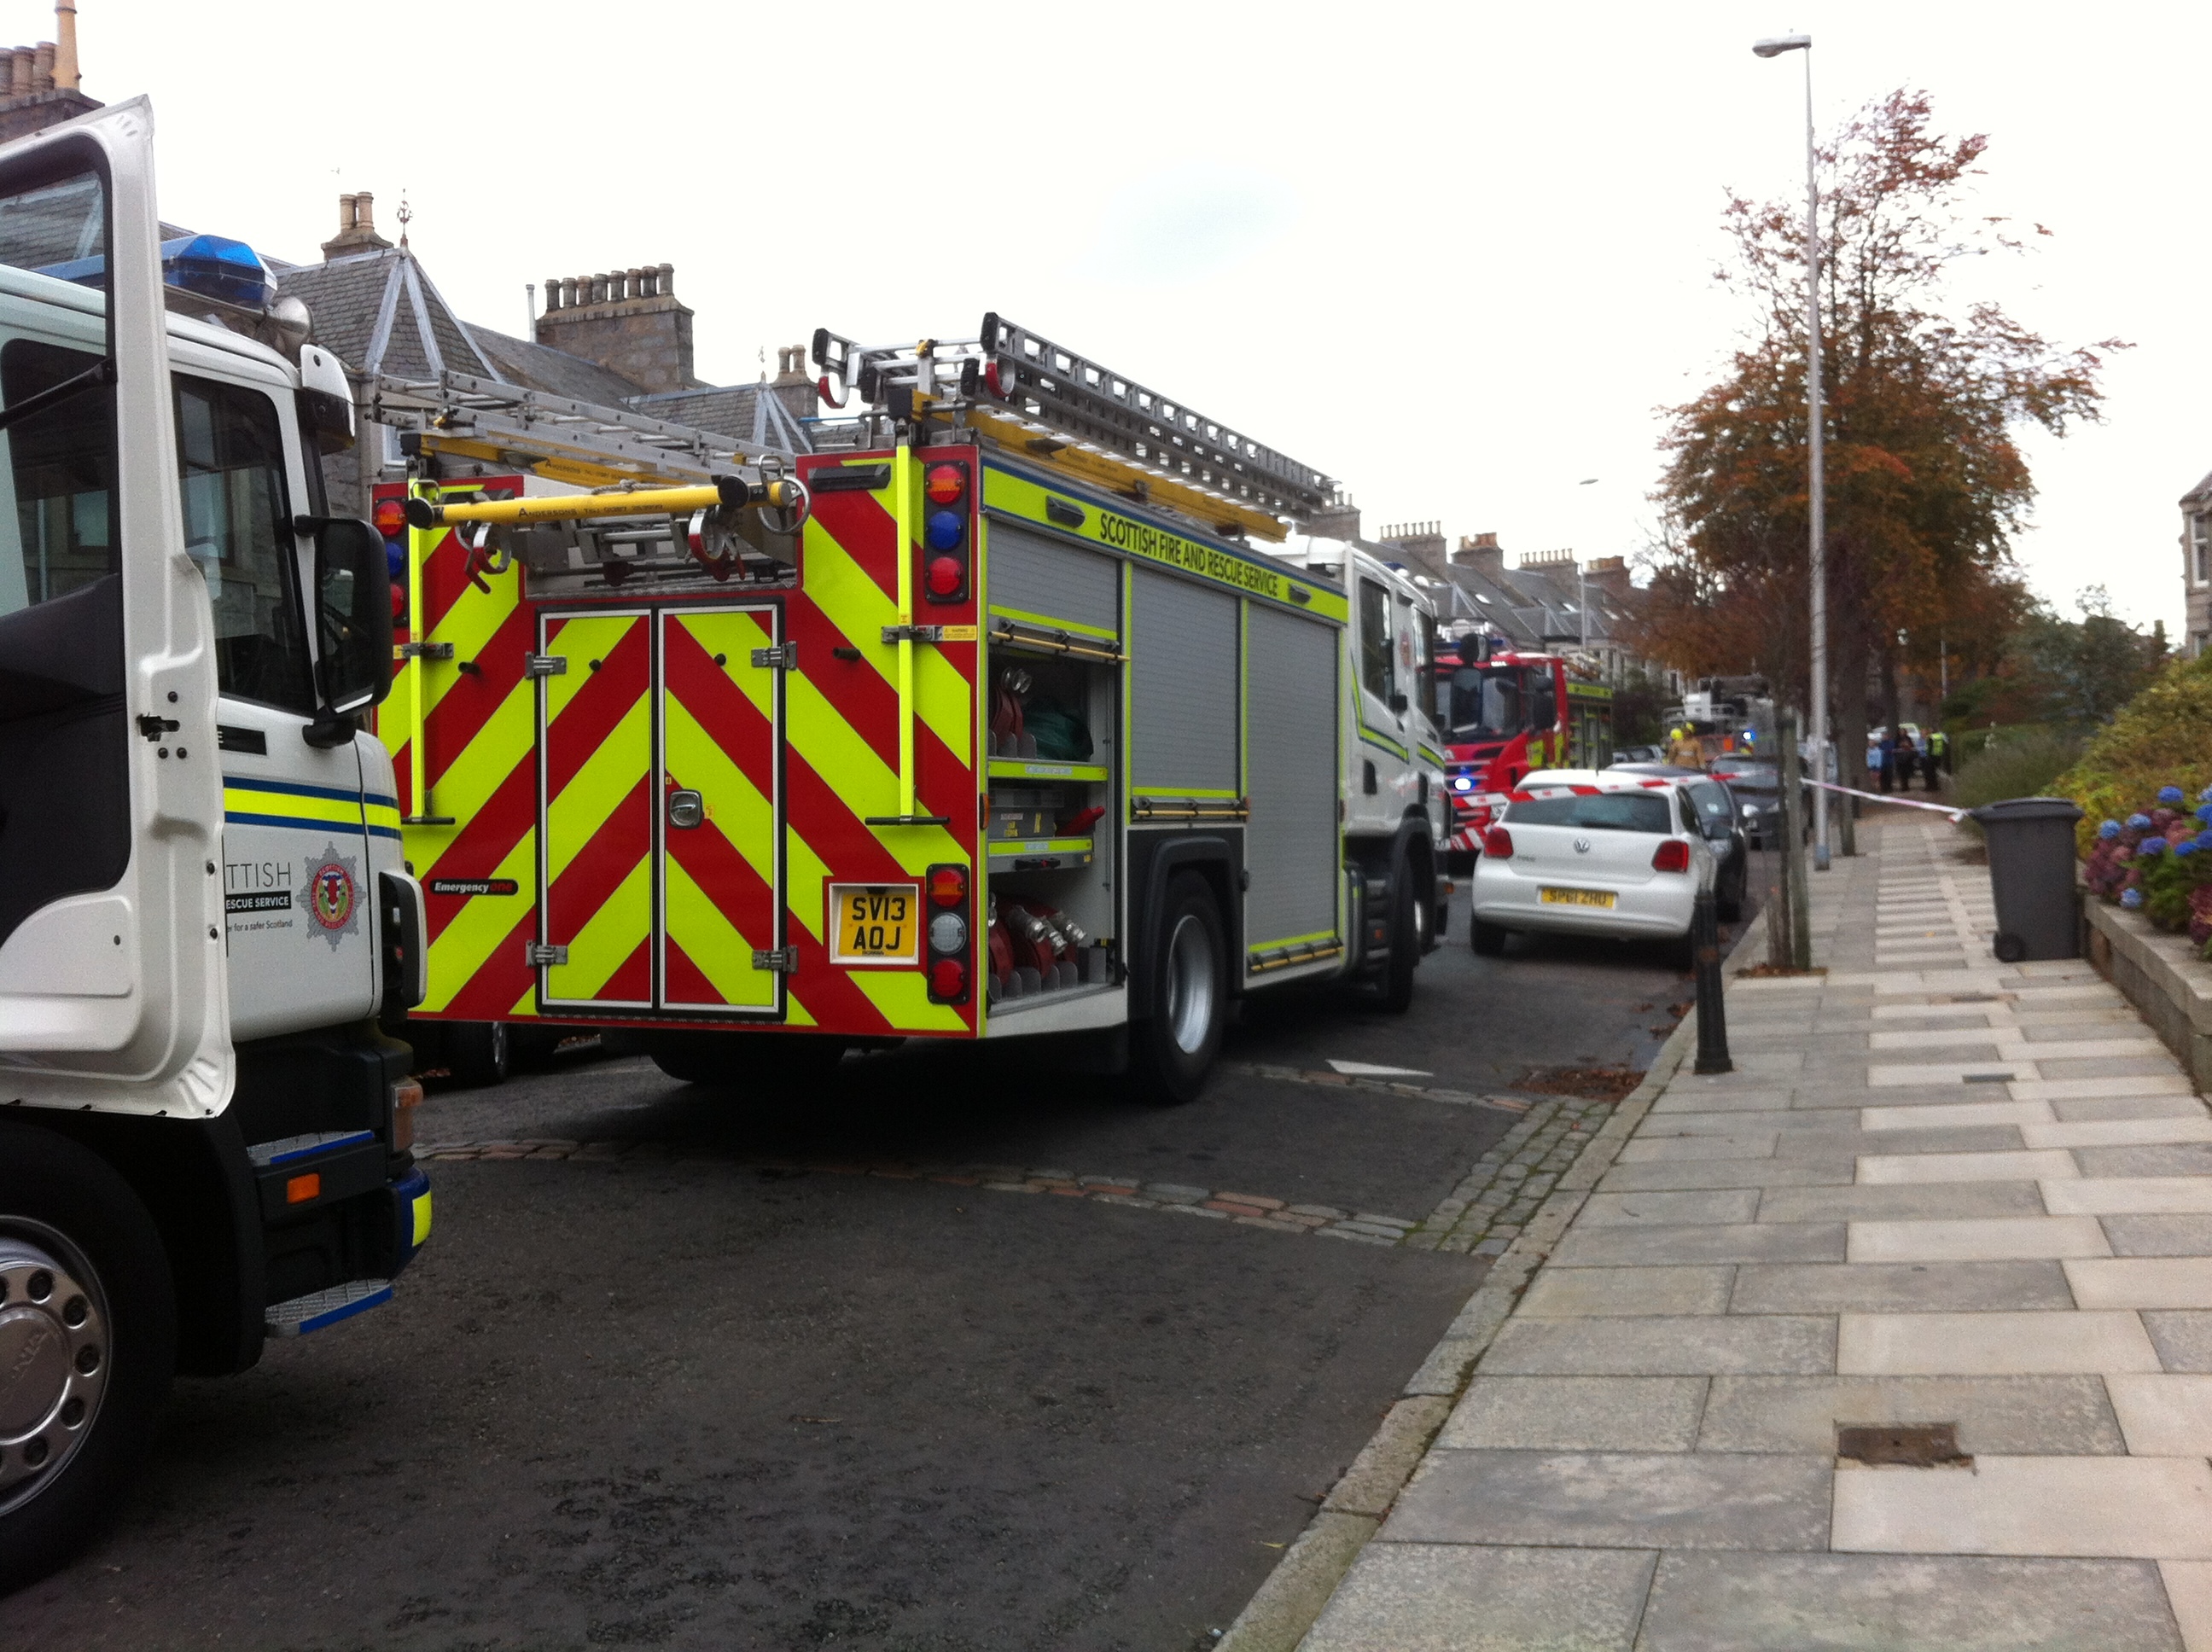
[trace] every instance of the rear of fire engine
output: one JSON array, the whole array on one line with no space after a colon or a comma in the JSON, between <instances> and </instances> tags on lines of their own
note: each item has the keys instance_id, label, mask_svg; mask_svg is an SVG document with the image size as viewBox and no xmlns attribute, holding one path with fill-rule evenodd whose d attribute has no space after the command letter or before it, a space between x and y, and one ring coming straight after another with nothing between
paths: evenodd
<instances>
[{"instance_id":1,"label":"rear of fire engine","mask_svg":"<svg viewBox=\"0 0 2212 1652\"><path fill-rule=\"evenodd\" d=\"M267 1336L314 1331L380 1303L429 1232L429 1187L410 1157L409 1051L376 1025L421 992L420 897L402 868L390 760L357 722L391 676L390 604L380 542L369 525L325 514L319 452L352 440L348 381L249 247L211 235L161 239L154 193L151 110L137 99L0 149L0 1591L53 1566L102 1517L145 1449L172 1373L226 1374L253 1364Z\"/></svg>"},{"instance_id":2,"label":"rear of fire engine","mask_svg":"<svg viewBox=\"0 0 2212 1652\"><path fill-rule=\"evenodd\" d=\"M992 315L975 341L869 349L818 333L824 397L866 407L786 446L703 452L677 428L599 416L605 451L552 452L546 421L485 386L473 411L434 386L395 387L391 417L413 425L408 559L420 623L407 646L421 698L396 694L410 859L428 890L431 988L418 1017L450 1024L608 1028L686 1080L766 1087L896 1040L1095 1032L1122 1039L1140 1085L1164 1100L1194 1095L1217 1051L1230 999L1279 982L1351 980L1402 1008L1430 933L1443 804L1437 737L1402 685L1364 701L1346 586L1254 548L1329 499L1328 479ZM1425 598L1379 564L1364 563L1379 590L1382 653L1430 623ZM533 440L544 462L501 472Z\"/></svg>"},{"instance_id":3,"label":"rear of fire engine","mask_svg":"<svg viewBox=\"0 0 2212 1652\"><path fill-rule=\"evenodd\" d=\"M1447 861L1455 873L1468 871L1480 853L1482 831L1491 822L1495 800L1510 793L1529 772L1577 762L1596 768L1610 759L1610 694L1605 691L1606 714L1601 720L1593 714L1588 692L1577 697L1566 660L1559 655L1511 650L1498 638L1471 629L1447 646L1431 683L1435 717L1446 738L1451 813Z\"/></svg>"}]
</instances>

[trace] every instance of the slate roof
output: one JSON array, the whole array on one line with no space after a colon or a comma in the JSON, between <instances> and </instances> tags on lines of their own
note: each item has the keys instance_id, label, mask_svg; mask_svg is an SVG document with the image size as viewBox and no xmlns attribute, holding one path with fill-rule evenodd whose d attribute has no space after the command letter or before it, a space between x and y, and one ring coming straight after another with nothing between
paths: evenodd
<instances>
[{"instance_id":1,"label":"slate roof","mask_svg":"<svg viewBox=\"0 0 2212 1652\"><path fill-rule=\"evenodd\" d=\"M548 346L477 326L470 329L482 353L497 363L504 378L558 396L601 405L621 406L639 398L639 386L600 364Z\"/></svg>"},{"instance_id":2,"label":"slate roof","mask_svg":"<svg viewBox=\"0 0 2212 1652\"><path fill-rule=\"evenodd\" d=\"M2209 474L2187 493L2184 495L2179 503L2185 507L2202 504L2212 499L2212 474Z\"/></svg>"},{"instance_id":3,"label":"slate roof","mask_svg":"<svg viewBox=\"0 0 2212 1652\"><path fill-rule=\"evenodd\" d=\"M431 377L439 367L495 380L505 376L475 343L470 329L455 316L411 253L395 247L348 256L321 264L293 266L279 271L280 289L305 301L313 320L313 339L357 371L409 377ZM436 357L423 342L426 331ZM386 301L391 307L388 325L385 321Z\"/></svg>"},{"instance_id":4,"label":"slate roof","mask_svg":"<svg viewBox=\"0 0 2212 1652\"><path fill-rule=\"evenodd\" d=\"M647 415L725 435L741 444L755 441L758 398L773 394L764 384L715 387L633 396L631 404ZM768 440L774 441L776 427L773 422L768 428Z\"/></svg>"}]
</instances>

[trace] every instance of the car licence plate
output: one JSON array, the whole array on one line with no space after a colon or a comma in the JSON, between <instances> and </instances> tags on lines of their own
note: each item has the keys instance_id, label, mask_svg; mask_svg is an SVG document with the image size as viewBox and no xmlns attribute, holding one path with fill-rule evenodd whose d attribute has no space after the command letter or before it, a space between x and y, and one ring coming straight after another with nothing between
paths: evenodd
<instances>
[{"instance_id":1,"label":"car licence plate","mask_svg":"<svg viewBox=\"0 0 2212 1652\"><path fill-rule=\"evenodd\" d=\"M918 885L832 885L829 890L834 921L832 962L858 963L915 963L919 958Z\"/></svg>"},{"instance_id":2,"label":"car licence plate","mask_svg":"<svg viewBox=\"0 0 2212 1652\"><path fill-rule=\"evenodd\" d=\"M1616 905L1616 893L1610 891L1543 886L1539 889L1540 903L1578 905L1611 908Z\"/></svg>"}]
</instances>

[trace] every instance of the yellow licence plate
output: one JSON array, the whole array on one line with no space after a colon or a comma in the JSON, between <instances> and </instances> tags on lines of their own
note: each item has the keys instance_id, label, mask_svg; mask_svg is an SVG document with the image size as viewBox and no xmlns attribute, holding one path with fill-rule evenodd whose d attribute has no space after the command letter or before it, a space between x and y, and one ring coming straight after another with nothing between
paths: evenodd
<instances>
[{"instance_id":1,"label":"yellow licence plate","mask_svg":"<svg viewBox=\"0 0 2212 1652\"><path fill-rule=\"evenodd\" d=\"M1550 887L1540 887L1540 901L1543 903L1578 905L1612 908L1616 903L1616 893L1612 891Z\"/></svg>"},{"instance_id":2,"label":"yellow licence plate","mask_svg":"<svg viewBox=\"0 0 2212 1652\"><path fill-rule=\"evenodd\" d=\"M917 963L919 957L919 888L915 885L866 885L832 884L830 890L834 935L832 961L837 963Z\"/></svg>"}]
</instances>

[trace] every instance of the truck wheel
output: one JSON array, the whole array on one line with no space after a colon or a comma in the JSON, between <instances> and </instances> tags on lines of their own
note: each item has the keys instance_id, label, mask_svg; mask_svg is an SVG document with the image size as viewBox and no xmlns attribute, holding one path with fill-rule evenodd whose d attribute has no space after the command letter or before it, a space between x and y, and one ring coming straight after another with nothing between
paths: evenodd
<instances>
[{"instance_id":1,"label":"truck wheel","mask_svg":"<svg viewBox=\"0 0 2212 1652\"><path fill-rule=\"evenodd\" d=\"M1388 1013L1405 1013L1412 1002L1415 967L1424 949L1426 911L1413 888L1413 869L1410 859L1401 854L1395 863L1392 875L1393 894L1389 956L1382 975L1380 1005Z\"/></svg>"},{"instance_id":2,"label":"truck wheel","mask_svg":"<svg viewBox=\"0 0 2212 1652\"><path fill-rule=\"evenodd\" d=\"M827 1081L841 1061L846 1048L843 1040L818 1035L695 1032L650 1035L645 1048L657 1066L670 1078L706 1088L755 1091L768 1096Z\"/></svg>"},{"instance_id":3,"label":"truck wheel","mask_svg":"<svg viewBox=\"0 0 2212 1652\"><path fill-rule=\"evenodd\" d=\"M174 1368L177 1333L175 1302L166 1254L153 1220L128 1182L90 1151L46 1130L0 1123L0 1370L8 1379L0 1385L0 1595L52 1570L103 1525L146 1453Z\"/></svg>"},{"instance_id":4,"label":"truck wheel","mask_svg":"<svg viewBox=\"0 0 2212 1652\"><path fill-rule=\"evenodd\" d=\"M1223 1035L1226 993L1225 948L1220 919L1212 891L1200 877L1185 872L1169 884L1160 932L1154 938L1148 1015L1134 1025L1131 1044L1131 1077L1140 1093L1157 1104L1178 1105L1195 1099L1218 1054Z\"/></svg>"},{"instance_id":5,"label":"truck wheel","mask_svg":"<svg viewBox=\"0 0 2212 1652\"><path fill-rule=\"evenodd\" d=\"M1477 918L1470 917L1470 939L1473 951L1480 956L1496 957L1504 956L1509 932Z\"/></svg>"},{"instance_id":6,"label":"truck wheel","mask_svg":"<svg viewBox=\"0 0 2212 1652\"><path fill-rule=\"evenodd\" d=\"M504 1083L509 1075L512 1048L509 1029L505 1023L447 1023L443 1041L444 1062L455 1083L467 1088L495 1087Z\"/></svg>"}]
</instances>

